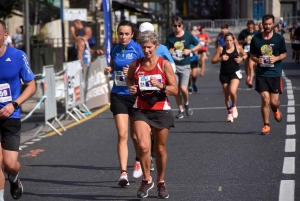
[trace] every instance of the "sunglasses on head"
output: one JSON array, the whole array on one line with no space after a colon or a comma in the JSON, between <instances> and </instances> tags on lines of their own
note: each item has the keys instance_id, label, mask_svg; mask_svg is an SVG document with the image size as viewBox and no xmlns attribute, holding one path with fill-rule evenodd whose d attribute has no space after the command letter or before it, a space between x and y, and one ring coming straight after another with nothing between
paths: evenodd
<instances>
[{"instance_id":1,"label":"sunglasses on head","mask_svg":"<svg viewBox=\"0 0 300 201\"><path fill-rule=\"evenodd\" d=\"M176 28L177 27L181 27L183 25L172 25Z\"/></svg>"}]
</instances>

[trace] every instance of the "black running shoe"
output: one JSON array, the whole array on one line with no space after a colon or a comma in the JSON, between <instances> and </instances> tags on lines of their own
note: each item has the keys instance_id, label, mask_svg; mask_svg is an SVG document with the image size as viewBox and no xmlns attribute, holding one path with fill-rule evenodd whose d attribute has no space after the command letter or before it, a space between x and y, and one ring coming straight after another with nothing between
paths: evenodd
<instances>
[{"instance_id":1,"label":"black running shoe","mask_svg":"<svg viewBox=\"0 0 300 201\"><path fill-rule=\"evenodd\" d=\"M162 199L166 199L169 198L169 195L166 189L166 185L165 182L159 182L157 185L158 198Z\"/></svg>"},{"instance_id":2,"label":"black running shoe","mask_svg":"<svg viewBox=\"0 0 300 201\"><path fill-rule=\"evenodd\" d=\"M143 179L140 187L138 191L137 192L137 197L142 198L144 198L148 196L148 191L153 188L154 184L153 182L149 183L148 184L148 180L145 180Z\"/></svg>"},{"instance_id":3,"label":"black running shoe","mask_svg":"<svg viewBox=\"0 0 300 201\"><path fill-rule=\"evenodd\" d=\"M10 191L11 195L13 198L13 199L17 200L22 196L23 192L23 187L21 182L19 178L16 179L18 180L14 183L9 180L11 179L8 179L10 183Z\"/></svg>"}]
</instances>

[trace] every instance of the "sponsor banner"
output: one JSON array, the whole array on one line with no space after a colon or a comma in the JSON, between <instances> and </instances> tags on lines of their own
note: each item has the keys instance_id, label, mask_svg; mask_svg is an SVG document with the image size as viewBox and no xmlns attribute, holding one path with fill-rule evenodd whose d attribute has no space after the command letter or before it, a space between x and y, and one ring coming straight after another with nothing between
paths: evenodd
<instances>
[{"instance_id":1,"label":"sponsor banner","mask_svg":"<svg viewBox=\"0 0 300 201\"><path fill-rule=\"evenodd\" d=\"M105 54L108 67L110 64L110 54L112 42L111 31L111 11L110 0L103 0L102 3L103 11L104 23L105 41Z\"/></svg>"}]
</instances>

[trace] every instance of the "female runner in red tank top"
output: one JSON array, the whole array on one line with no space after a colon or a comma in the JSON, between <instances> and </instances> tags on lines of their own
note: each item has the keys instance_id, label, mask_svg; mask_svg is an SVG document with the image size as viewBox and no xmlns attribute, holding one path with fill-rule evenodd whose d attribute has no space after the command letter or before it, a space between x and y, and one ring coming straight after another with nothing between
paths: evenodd
<instances>
[{"instance_id":1,"label":"female runner in red tank top","mask_svg":"<svg viewBox=\"0 0 300 201\"><path fill-rule=\"evenodd\" d=\"M138 151L144 177L137 193L138 197L143 198L148 196L148 191L153 188L154 184L150 175L150 155L151 143L149 133L152 131L154 135L154 148L156 156L157 178L158 198L168 198L169 196L166 190L166 186L164 178L166 164L167 160L166 145L167 138L170 127L174 127L174 122L169 101L167 95L177 95L178 89L174 72L170 63L156 55L156 50L159 44L157 33L150 31L146 31L139 34L138 39L145 57L132 62L130 65L126 81L131 95L138 95L135 102L133 112L134 129L137 135L138 141Z\"/></svg>"}]
</instances>

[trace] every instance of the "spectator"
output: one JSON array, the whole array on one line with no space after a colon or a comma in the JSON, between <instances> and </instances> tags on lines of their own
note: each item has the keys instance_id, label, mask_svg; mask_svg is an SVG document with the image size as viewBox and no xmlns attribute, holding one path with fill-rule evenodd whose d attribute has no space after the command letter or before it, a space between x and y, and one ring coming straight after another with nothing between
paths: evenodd
<instances>
[{"instance_id":1,"label":"spectator","mask_svg":"<svg viewBox=\"0 0 300 201\"><path fill-rule=\"evenodd\" d=\"M279 26L279 30L283 30L281 29L286 30L287 28L287 26L286 21L285 23L282 17L280 17L280 20L278 24L277 25Z\"/></svg>"},{"instance_id":2,"label":"spectator","mask_svg":"<svg viewBox=\"0 0 300 201\"><path fill-rule=\"evenodd\" d=\"M13 45L11 35L10 37L9 34L4 42L5 45L13 47Z\"/></svg>"},{"instance_id":3,"label":"spectator","mask_svg":"<svg viewBox=\"0 0 300 201\"><path fill-rule=\"evenodd\" d=\"M13 35L12 40L14 47L21 50L23 49L23 35L21 26L20 26L16 28L16 33Z\"/></svg>"}]
</instances>

